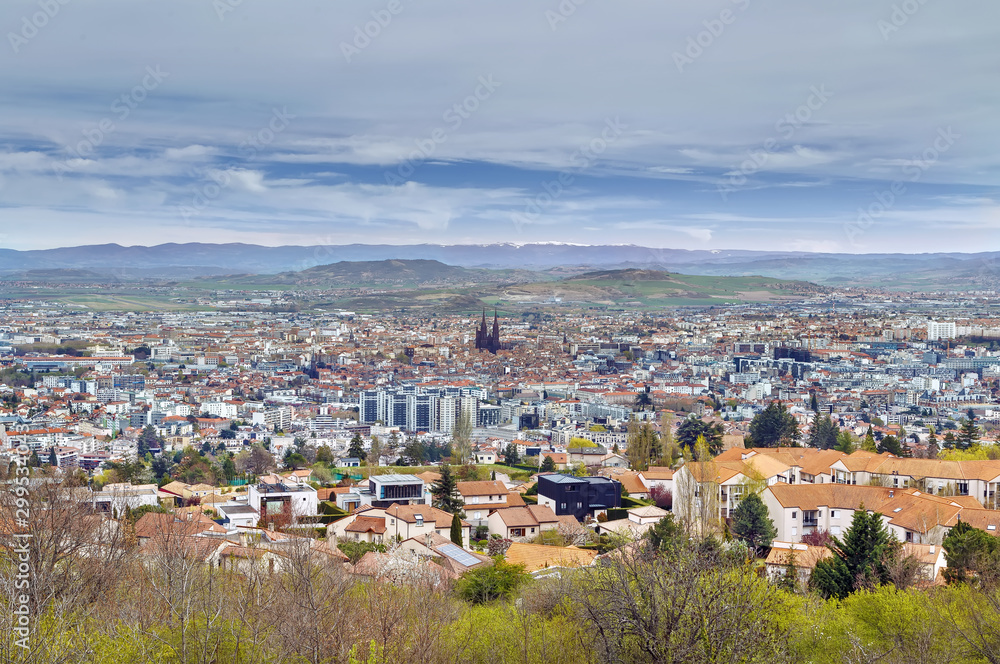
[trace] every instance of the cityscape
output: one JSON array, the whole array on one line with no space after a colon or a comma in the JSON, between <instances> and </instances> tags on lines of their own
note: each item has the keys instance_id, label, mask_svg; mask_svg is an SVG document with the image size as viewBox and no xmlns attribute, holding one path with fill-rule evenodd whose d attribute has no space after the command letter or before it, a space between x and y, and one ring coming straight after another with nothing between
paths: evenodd
<instances>
[{"instance_id":1,"label":"cityscape","mask_svg":"<svg viewBox=\"0 0 1000 664\"><path fill-rule=\"evenodd\" d=\"M977 0L956 4L850 0L821 9L783 1L458 3L189 0L155 3L12 0L0 9L4 34L0 135L0 588L0 661L29 664L323 664L1000 663L1000 271L996 69L999 7Z\"/></svg>"}]
</instances>

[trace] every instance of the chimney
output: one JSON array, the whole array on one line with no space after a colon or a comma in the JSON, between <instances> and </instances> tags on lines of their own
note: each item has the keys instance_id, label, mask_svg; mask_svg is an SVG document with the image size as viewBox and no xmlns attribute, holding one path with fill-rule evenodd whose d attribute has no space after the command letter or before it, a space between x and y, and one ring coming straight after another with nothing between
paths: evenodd
<instances>
[{"instance_id":1,"label":"chimney","mask_svg":"<svg viewBox=\"0 0 1000 664\"><path fill-rule=\"evenodd\" d=\"M929 553L931 554L935 554L935 547L934 545L930 545L929 549Z\"/></svg>"},{"instance_id":2,"label":"chimney","mask_svg":"<svg viewBox=\"0 0 1000 664\"><path fill-rule=\"evenodd\" d=\"M433 541L432 534L433 533L429 532L425 535L425 544L428 549L432 549L432 545Z\"/></svg>"},{"instance_id":3,"label":"chimney","mask_svg":"<svg viewBox=\"0 0 1000 664\"><path fill-rule=\"evenodd\" d=\"M891 490L889 492L889 497L892 498L894 497L894 492L895 491Z\"/></svg>"}]
</instances>

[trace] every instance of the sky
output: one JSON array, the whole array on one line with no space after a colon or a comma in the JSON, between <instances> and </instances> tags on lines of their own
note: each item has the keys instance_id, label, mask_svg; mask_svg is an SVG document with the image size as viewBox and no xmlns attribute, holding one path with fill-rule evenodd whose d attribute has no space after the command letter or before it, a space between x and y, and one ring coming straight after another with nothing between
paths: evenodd
<instances>
[{"instance_id":1,"label":"sky","mask_svg":"<svg viewBox=\"0 0 1000 664\"><path fill-rule=\"evenodd\" d=\"M0 247L21 250L92 244L152 245L168 242L244 242L268 245L558 242L705 249L751 249L866 253L1000 250L1000 4L993 0L840 0L824 4L787 0L363 0L3 0L0 17Z\"/></svg>"}]
</instances>

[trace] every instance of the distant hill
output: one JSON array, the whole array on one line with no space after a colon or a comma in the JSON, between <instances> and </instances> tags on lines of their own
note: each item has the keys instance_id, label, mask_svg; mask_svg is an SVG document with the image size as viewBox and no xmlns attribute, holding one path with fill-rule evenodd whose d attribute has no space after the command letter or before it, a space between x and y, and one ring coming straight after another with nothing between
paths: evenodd
<instances>
[{"instance_id":1,"label":"distant hill","mask_svg":"<svg viewBox=\"0 0 1000 664\"><path fill-rule=\"evenodd\" d=\"M515 285L504 288L503 293L512 300L523 303L538 302L578 302L609 305L669 306L691 304L714 304L752 302L775 302L801 300L830 290L809 282L784 280L758 276L735 277L680 274L656 270L630 268L589 272L555 282Z\"/></svg>"},{"instance_id":2,"label":"distant hill","mask_svg":"<svg viewBox=\"0 0 1000 664\"><path fill-rule=\"evenodd\" d=\"M111 244L30 251L0 250L0 280L31 270L88 270L120 280L139 279L174 279L237 273L262 275L307 271L314 267L344 262L381 263L389 260L437 262L442 265L470 269L547 271L546 279L578 272L634 268L644 270L664 270L692 275L745 276L760 275L781 279L804 280L831 285L875 286L933 290L994 289L1000 287L1000 252L913 254L825 254L802 252L723 250L687 250L643 247L635 245L579 245L558 243L459 245L339 245L266 247L246 244L171 243L148 247ZM415 268L414 279L436 278ZM454 271L445 278L460 277Z\"/></svg>"}]
</instances>

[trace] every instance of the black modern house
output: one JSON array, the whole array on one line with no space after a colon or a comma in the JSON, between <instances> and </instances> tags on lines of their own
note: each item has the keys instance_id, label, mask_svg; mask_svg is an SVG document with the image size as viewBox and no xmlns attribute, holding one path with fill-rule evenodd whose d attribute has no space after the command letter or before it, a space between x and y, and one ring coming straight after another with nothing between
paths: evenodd
<instances>
[{"instance_id":1,"label":"black modern house","mask_svg":"<svg viewBox=\"0 0 1000 664\"><path fill-rule=\"evenodd\" d=\"M602 477L579 477L562 474L547 474L538 476L538 504L550 507L557 516L571 515L582 522L588 515L593 516L610 508L617 508L621 506L621 484L617 481Z\"/></svg>"}]
</instances>

